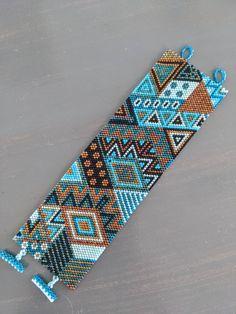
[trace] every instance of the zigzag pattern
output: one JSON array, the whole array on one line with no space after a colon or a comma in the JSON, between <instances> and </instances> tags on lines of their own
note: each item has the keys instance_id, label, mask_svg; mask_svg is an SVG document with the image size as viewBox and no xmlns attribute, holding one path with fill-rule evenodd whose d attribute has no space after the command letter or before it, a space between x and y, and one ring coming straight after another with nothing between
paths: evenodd
<instances>
[{"instance_id":1,"label":"zigzag pattern","mask_svg":"<svg viewBox=\"0 0 236 314\"><path fill-rule=\"evenodd\" d=\"M136 189L139 186L141 190L149 190L158 179L161 175L160 168L161 170L161 166L157 157L156 151L151 141L120 139L104 138L100 137L100 142L104 153L107 158L108 169L115 167L115 178L116 178L119 170L119 180L120 184L122 181L121 177L124 177L123 184L124 187L124 181L127 181L127 174L129 170L132 172L132 179L126 184L132 189L132 184L135 180L135 175L138 175L138 184L133 185ZM120 174L122 169L125 169L125 177Z\"/></svg>"},{"instance_id":2,"label":"zigzag pattern","mask_svg":"<svg viewBox=\"0 0 236 314\"><path fill-rule=\"evenodd\" d=\"M54 274L69 288L75 288L125 224L164 172L171 164L190 139L199 129L226 94L224 89L172 51L167 51L163 55L144 78L137 86L91 143L70 167L60 180L50 192L42 204L35 211L17 233L14 239Z\"/></svg>"}]
</instances>

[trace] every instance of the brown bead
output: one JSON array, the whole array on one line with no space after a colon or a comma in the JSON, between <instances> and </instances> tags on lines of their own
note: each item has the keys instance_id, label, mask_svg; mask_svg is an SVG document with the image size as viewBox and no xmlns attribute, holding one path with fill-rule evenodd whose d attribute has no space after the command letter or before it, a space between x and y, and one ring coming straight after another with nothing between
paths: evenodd
<instances>
[{"instance_id":1,"label":"brown bead","mask_svg":"<svg viewBox=\"0 0 236 314\"><path fill-rule=\"evenodd\" d=\"M97 182L98 181L94 178L90 180L90 184L94 186Z\"/></svg>"},{"instance_id":2,"label":"brown bead","mask_svg":"<svg viewBox=\"0 0 236 314\"><path fill-rule=\"evenodd\" d=\"M97 169L98 168L101 168L103 164L101 161L98 161L96 164Z\"/></svg>"},{"instance_id":3,"label":"brown bead","mask_svg":"<svg viewBox=\"0 0 236 314\"><path fill-rule=\"evenodd\" d=\"M87 172L88 177L89 176L92 176L94 173L95 172L91 169L90 168Z\"/></svg>"},{"instance_id":4,"label":"brown bead","mask_svg":"<svg viewBox=\"0 0 236 314\"><path fill-rule=\"evenodd\" d=\"M99 173L99 174L100 177L104 177L105 175L105 171L103 170L102 169Z\"/></svg>"},{"instance_id":5,"label":"brown bead","mask_svg":"<svg viewBox=\"0 0 236 314\"><path fill-rule=\"evenodd\" d=\"M102 183L103 186L107 186L108 184L108 180L106 179L105 178L102 182Z\"/></svg>"},{"instance_id":6,"label":"brown bead","mask_svg":"<svg viewBox=\"0 0 236 314\"><path fill-rule=\"evenodd\" d=\"M95 152L93 155L94 158L97 159L101 156L100 155L98 152Z\"/></svg>"},{"instance_id":7,"label":"brown bead","mask_svg":"<svg viewBox=\"0 0 236 314\"><path fill-rule=\"evenodd\" d=\"M88 167L91 165L91 161L90 160L86 160L84 163L85 166Z\"/></svg>"},{"instance_id":8,"label":"brown bead","mask_svg":"<svg viewBox=\"0 0 236 314\"><path fill-rule=\"evenodd\" d=\"M88 154L85 150L81 155L82 158L87 158L88 156Z\"/></svg>"},{"instance_id":9,"label":"brown bead","mask_svg":"<svg viewBox=\"0 0 236 314\"><path fill-rule=\"evenodd\" d=\"M95 150L97 148L97 144L95 143L94 143L90 146L91 150Z\"/></svg>"}]
</instances>

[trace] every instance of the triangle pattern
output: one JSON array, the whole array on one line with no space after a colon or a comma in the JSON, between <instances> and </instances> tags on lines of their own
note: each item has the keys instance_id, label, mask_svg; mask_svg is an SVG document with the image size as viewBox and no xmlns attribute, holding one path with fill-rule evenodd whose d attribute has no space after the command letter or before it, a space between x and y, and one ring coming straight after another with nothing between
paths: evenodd
<instances>
[{"instance_id":1,"label":"triangle pattern","mask_svg":"<svg viewBox=\"0 0 236 314\"><path fill-rule=\"evenodd\" d=\"M59 205L58 197L56 191L57 190L53 190L47 197L48 198L46 198L44 203L50 205Z\"/></svg>"},{"instance_id":2,"label":"triangle pattern","mask_svg":"<svg viewBox=\"0 0 236 314\"><path fill-rule=\"evenodd\" d=\"M155 66L155 68L160 84L163 84L165 81L171 74L175 69L175 65L169 64L165 64L157 63Z\"/></svg>"},{"instance_id":3,"label":"triangle pattern","mask_svg":"<svg viewBox=\"0 0 236 314\"><path fill-rule=\"evenodd\" d=\"M37 228L30 233L29 238L31 240L37 241L41 241L48 242L49 238L48 234L44 231L46 230L42 230L43 228L43 226L40 227L42 228Z\"/></svg>"},{"instance_id":4,"label":"triangle pattern","mask_svg":"<svg viewBox=\"0 0 236 314\"><path fill-rule=\"evenodd\" d=\"M190 112L185 112L181 114L183 115L182 116L185 122L186 126L187 127L191 128L192 126L198 118L199 116L199 114L198 113Z\"/></svg>"},{"instance_id":5,"label":"triangle pattern","mask_svg":"<svg viewBox=\"0 0 236 314\"><path fill-rule=\"evenodd\" d=\"M79 203L79 207L84 208L91 208L93 207L93 203L90 195L89 194L88 192L84 197Z\"/></svg>"},{"instance_id":6,"label":"triangle pattern","mask_svg":"<svg viewBox=\"0 0 236 314\"><path fill-rule=\"evenodd\" d=\"M146 96L152 96L156 97L157 95L149 74L148 73L145 77L135 89L134 88L133 94L136 94Z\"/></svg>"},{"instance_id":7,"label":"triangle pattern","mask_svg":"<svg viewBox=\"0 0 236 314\"><path fill-rule=\"evenodd\" d=\"M187 64L186 65L183 69L182 69L178 75L177 74L176 80L188 81L192 81L199 82L203 79L202 78L200 71L196 69L193 65Z\"/></svg>"},{"instance_id":8,"label":"triangle pattern","mask_svg":"<svg viewBox=\"0 0 236 314\"><path fill-rule=\"evenodd\" d=\"M114 124L132 125L137 125L137 122L133 107L132 103L130 98L127 98L126 100L121 106L114 114L112 118L109 122L111 124L116 123Z\"/></svg>"},{"instance_id":9,"label":"triangle pattern","mask_svg":"<svg viewBox=\"0 0 236 314\"><path fill-rule=\"evenodd\" d=\"M69 181L80 182L82 181L80 173L79 167L77 163L77 161L75 161L72 165L67 171L64 175L61 180L64 181Z\"/></svg>"},{"instance_id":10,"label":"triangle pattern","mask_svg":"<svg viewBox=\"0 0 236 314\"><path fill-rule=\"evenodd\" d=\"M121 118L127 118L129 116L125 106L123 103L120 108L116 111L114 115L116 116L114 117Z\"/></svg>"},{"instance_id":11,"label":"triangle pattern","mask_svg":"<svg viewBox=\"0 0 236 314\"><path fill-rule=\"evenodd\" d=\"M179 109L179 111L184 112L194 112L202 114L208 114L214 111L213 110L213 109L211 100L205 86L203 82L201 82L192 93Z\"/></svg>"},{"instance_id":12,"label":"triangle pattern","mask_svg":"<svg viewBox=\"0 0 236 314\"><path fill-rule=\"evenodd\" d=\"M174 116L174 118L170 121L169 125L179 127L185 127L185 124L183 119L180 113L178 113L178 114Z\"/></svg>"},{"instance_id":13,"label":"triangle pattern","mask_svg":"<svg viewBox=\"0 0 236 314\"><path fill-rule=\"evenodd\" d=\"M156 89L157 94L160 95L170 81L170 80L174 79L179 72L182 68L184 64L183 60L178 62L159 62L155 64L150 73L151 73L151 77L154 85Z\"/></svg>"},{"instance_id":14,"label":"triangle pattern","mask_svg":"<svg viewBox=\"0 0 236 314\"><path fill-rule=\"evenodd\" d=\"M167 110L161 110L163 111L159 111L159 115L162 121L163 126L164 125L168 125L168 124L173 118L175 114L175 111Z\"/></svg>"},{"instance_id":15,"label":"triangle pattern","mask_svg":"<svg viewBox=\"0 0 236 314\"><path fill-rule=\"evenodd\" d=\"M200 115L200 116L196 121L193 126L193 127L197 127L195 128L199 129L205 121L206 119L205 115L201 114L203 115Z\"/></svg>"},{"instance_id":16,"label":"triangle pattern","mask_svg":"<svg viewBox=\"0 0 236 314\"><path fill-rule=\"evenodd\" d=\"M172 153L174 157L180 152L195 132L191 130L187 130L171 129L166 129L165 131L167 139L170 145Z\"/></svg>"},{"instance_id":17,"label":"triangle pattern","mask_svg":"<svg viewBox=\"0 0 236 314\"><path fill-rule=\"evenodd\" d=\"M174 134L173 133L172 138L176 147L178 147L184 139L186 135L180 134Z\"/></svg>"},{"instance_id":18,"label":"triangle pattern","mask_svg":"<svg viewBox=\"0 0 236 314\"><path fill-rule=\"evenodd\" d=\"M143 125L143 122L144 124L148 116L150 111L146 109L146 110L144 109L134 108L134 110L137 121L139 125Z\"/></svg>"},{"instance_id":19,"label":"triangle pattern","mask_svg":"<svg viewBox=\"0 0 236 314\"><path fill-rule=\"evenodd\" d=\"M63 200L62 204L63 206L67 205L68 206L76 206L76 203L74 195L72 191L66 196L67 197Z\"/></svg>"},{"instance_id":20,"label":"triangle pattern","mask_svg":"<svg viewBox=\"0 0 236 314\"><path fill-rule=\"evenodd\" d=\"M159 117L158 112L155 110L147 119L145 124L153 126L159 126L161 125L161 121Z\"/></svg>"}]
</instances>

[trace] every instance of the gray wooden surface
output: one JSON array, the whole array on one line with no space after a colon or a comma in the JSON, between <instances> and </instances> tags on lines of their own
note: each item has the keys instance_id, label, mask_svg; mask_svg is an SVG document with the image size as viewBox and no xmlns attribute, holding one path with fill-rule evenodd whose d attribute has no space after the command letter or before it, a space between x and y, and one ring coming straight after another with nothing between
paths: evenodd
<instances>
[{"instance_id":1,"label":"gray wooden surface","mask_svg":"<svg viewBox=\"0 0 236 314\"><path fill-rule=\"evenodd\" d=\"M24 274L17 274L4 263L0 264L0 314L57 314L119 314L130 313L187 314L192 313L231 314L236 312L236 142L236 87L235 64L236 50L235 31L236 0L186 0L182 1L170 0L57 0L0 0L0 166L1 194L0 245L16 251L19 247L10 239L72 162L148 70L164 49L169 48L178 50L185 44L190 44L196 49L192 62L203 71L210 73L217 66L223 66L229 74L225 87L231 91L226 99L190 143L153 190L76 291L70 291L62 287L54 287L61 298L54 304L50 304L30 281L32 275L39 272L49 279L49 272L30 257L25 258L29 266Z\"/></svg>"}]
</instances>

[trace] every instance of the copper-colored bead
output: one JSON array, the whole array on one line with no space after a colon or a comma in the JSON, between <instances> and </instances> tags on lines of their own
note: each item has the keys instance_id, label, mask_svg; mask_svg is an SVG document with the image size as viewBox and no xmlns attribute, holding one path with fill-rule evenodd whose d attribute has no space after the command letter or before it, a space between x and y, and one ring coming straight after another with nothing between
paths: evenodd
<instances>
[{"instance_id":1,"label":"copper-colored bead","mask_svg":"<svg viewBox=\"0 0 236 314\"><path fill-rule=\"evenodd\" d=\"M101 156L100 155L98 152L95 152L93 155L94 158L97 159Z\"/></svg>"},{"instance_id":2,"label":"copper-colored bead","mask_svg":"<svg viewBox=\"0 0 236 314\"><path fill-rule=\"evenodd\" d=\"M89 176L92 176L94 173L95 172L91 169L90 168L87 172L88 177Z\"/></svg>"},{"instance_id":3,"label":"copper-colored bead","mask_svg":"<svg viewBox=\"0 0 236 314\"><path fill-rule=\"evenodd\" d=\"M90 160L86 160L84 163L85 166L88 167L91 165L91 161Z\"/></svg>"},{"instance_id":4,"label":"copper-colored bead","mask_svg":"<svg viewBox=\"0 0 236 314\"><path fill-rule=\"evenodd\" d=\"M103 164L101 161L98 161L96 164L97 169L98 168L101 168Z\"/></svg>"},{"instance_id":5,"label":"copper-colored bead","mask_svg":"<svg viewBox=\"0 0 236 314\"><path fill-rule=\"evenodd\" d=\"M97 182L98 181L94 178L90 180L90 184L93 185L95 185Z\"/></svg>"},{"instance_id":6,"label":"copper-colored bead","mask_svg":"<svg viewBox=\"0 0 236 314\"><path fill-rule=\"evenodd\" d=\"M88 156L88 152L84 151L81 155L82 158L87 158Z\"/></svg>"},{"instance_id":7,"label":"copper-colored bead","mask_svg":"<svg viewBox=\"0 0 236 314\"><path fill-rule=\"evenodd\" d=\"M105 178L102 182L102 183L103 186L107 186L108 184L108 180L106 179Z\"/></svg>"},{"instance_id":8,"label":"copper-colored bead","mask_svg":"<svg viewBox=\"0 0 236 314\"><path fill-rule=\"evenodd\" d=\"M97 148L97 144L95 143L94 143L90 146L91 150L95 150Z\"/></svg>"},{"instance_id":9,"label":"copper-colored bead","mask_svg":"<svg viewBox=\"0 0 236 314\"><path fill-rule=\"evenodd\" d=\"M105 175L105 170L101 170L99 173L99 175L100 177L104 177Z\"/></svg>"}]
</instances>

